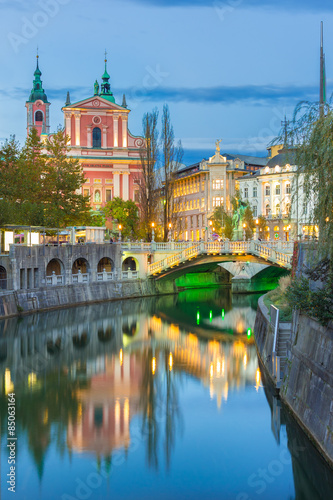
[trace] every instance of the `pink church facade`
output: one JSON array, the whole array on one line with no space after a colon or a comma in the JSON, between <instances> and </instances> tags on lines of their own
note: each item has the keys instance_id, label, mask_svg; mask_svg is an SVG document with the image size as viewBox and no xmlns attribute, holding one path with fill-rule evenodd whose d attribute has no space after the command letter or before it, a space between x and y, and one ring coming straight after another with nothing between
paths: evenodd
<instances>
[{"instance_id":1,"label":"pink church facade","mask_svg":"<svg viewBox=\"0 0 333 500\"><path fill-rule=\"evenodd\" d=\"M124 97L121 105L117 104L111 90L105 60L105 71L102 77L102 83L100 88L97 80L94 85L94 92L92 96L71 105L68 93L65 106L63 108L65 126L64 130L69 139L69 155L79 159L86 180L82 188L82 194L89 195L92 208L97 210L115 197L119 197L125 200L137 201L141 173L140 150L144 143L143 138L134 136L129 132L128 125L129 110ZM37 67L35 74L34 87L26 104L28 117L27 131L34 125L40 135L47 134L49 130L49 104L41 84L37 58Z\"/></svg>"}]
</instances>

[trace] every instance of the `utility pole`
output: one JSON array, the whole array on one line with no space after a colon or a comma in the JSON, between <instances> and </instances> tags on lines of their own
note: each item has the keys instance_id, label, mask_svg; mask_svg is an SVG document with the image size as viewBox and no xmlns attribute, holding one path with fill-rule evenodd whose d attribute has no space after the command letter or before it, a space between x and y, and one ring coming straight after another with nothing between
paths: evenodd
<instances>
[{"instance_id":1,"label":"utility pole","mask_svg":"<svg viewBox=\"0 0 333 500\"><path fill-rule=\"evenodd\" d=\"M324 115L324 107L326 99L326 85L325 64L325 57L323 49L323 23L321 20L321 25L320 46L320 93L319 108L319 112L321 119Z\"/></svg>"}]
</instances>

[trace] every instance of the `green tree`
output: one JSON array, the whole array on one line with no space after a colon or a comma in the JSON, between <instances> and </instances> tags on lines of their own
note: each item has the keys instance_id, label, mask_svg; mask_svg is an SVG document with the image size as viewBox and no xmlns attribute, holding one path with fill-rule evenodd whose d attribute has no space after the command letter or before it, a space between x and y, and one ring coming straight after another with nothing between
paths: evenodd
<instances>
[{"instance_id":1,"label":"green tree","mask_svg":"<svg viewBox=\"0 0 333 500\"><path fill-rule=\"evenodd\" d=\"M227 214L227 213L221 205L220 207L215 207L213 214L210 220L211 220L215 228L217 233L226 238L230 240L232 239L234 229L233 224L232 215Z\"/></svg>"},{"instance_id":2,"label":"green tree","mask_svg":"<svg viewBox=\"0 0 333 500\"><path fill-rule=\"evenodd\" d=\"M79 193L84 182L84 175L78 159L68 157L68 145L69 137L64 135L63 130L59 129L51 138L46 141L46 147L47 155L42 182L43 186L43 200L45 204L45 224L50 227L59 227L84 224L89 218L89 211L88 198Z\"/></svg>"},{"instance_id":3,"label":"green tree","mask_svg":"<svg viewBox=\"0 0 333 500\"><path fill-rule=\"evenodd\" d=\"M128 237L135 238L137 234L139 218L138 213L138 209L135 203L131 200L124 201L124 200L116 196L114 199L108 202L104 208L105 216L115 221L122 226L122 234L124 238Z\"/></svg>"},{"instance_id":4,"label":"green tree","mask_svg":"<svg viewBox=\"0 0 333 500\"><path fill-rule=\"evenodd\" d=\"M46 159L46 155L42 152L43 146L39 138L37 130L35 128L31 128L25 144L20 153L19 162L19 180L20 184L19 189L18 198L23 201L28 201L34 203L40 203L43 198L43 186L42 179L45 171Z\"/></svg>"},{"instance_id":5,"label":"green tree","mask_svg":"<svg viewBox=\"0 0 333 500\"><path fill-rule=\"evenodd\" d=\"M256 225L253 217L253 213L252 210L248 204L247 204L244 211L242 220L242 224L245 224L245 236L247 240L253 238L253 232L255 228Z\"/></svg>"},{"instance_id":6,"label":"green tree","mask_svg":"<svg viewBox=\"0 0 333 500\"><path fill-rule=\"evenodd\" d=\"M140 157L142 173L138 176L140 211L140 216L142 229L148 240L151 240L152 234L152 222L157 222L157 213L160 194L158 189L157 174L157 163L159 151L158 144L158 133L157 129L158 117L158 110L155 108L152 112L146 113L143 118L143 132L144 142L140 150Z\"/></svg>"},{"instance_id":7,"label":"green tree","mask_svg":"<svg viewBox=\"0 0 333 500\"><path fill-rule=\"evenodd\" d=\"M13 135L10 139L5 141L0 150L0 197L10 202L15 202L18 198L18 185L22 180L19 172L20 168L20 164L19 160L20 156L20 148L18 143Z\"/></svg>"}]
</instances>

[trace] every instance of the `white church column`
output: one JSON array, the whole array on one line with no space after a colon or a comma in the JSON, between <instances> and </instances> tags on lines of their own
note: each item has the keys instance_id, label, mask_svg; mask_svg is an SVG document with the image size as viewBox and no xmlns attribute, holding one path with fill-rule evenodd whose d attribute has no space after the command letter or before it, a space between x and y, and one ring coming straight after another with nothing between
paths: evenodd
<instances>
[{"instance_id":1,"label":"white church column","mask_svg":"<svg viewBox=\"0 0 333 500\"><path fill-rule=\"evenodd\" d=\"M129 199L129 173L123 173L122 178L122 198L125 202L126 201Z\"/></svg>"},{"instance_id":2,"label":"white church column","mask_svg":"<svg viewBox=\"0 0 333 500\"><path fill-rule=\"evenodd\" d=\"M75 144L76 146L80 146L80 113L75 113Z\"/></svg>"},{"instance_id":3,"label":"white church column","mask_svg":"<svg viewBox=\"0 0 333 500\"><path fill-rule=\"evenodd\" d=\"M65 113L65 131L66 135L68 135L71 139L71 113Z\"/></svg>"},{"instance_id":4,"label":"white church column","mask_svg":"<svg viewBox=\"0 0 333 500\"><path fill-rule=\"evenodd\" d=\"M91 127L87 127L87 147L90 148L92 147L92 129Z\"/></svg>"},{"instance_id":5,"label":"white church column","mask_svg":"<svg viewBox=\"0 0 333 500\"><path fill-rule=\"evenodd\" d=\"M118 121L119 115L115 114L113 115L114 125L114 147L118 147Z\"/></svg>"},{"instance_id":6,"label":"white church column","mask_svg":"<svg viewBox=\"0 0 333 500\"><path fill-rule=\"evenodd\" d=\"M119 173L114 173L113 176L114 193L114 197L119 197L120 195L120 182Z\"/></svg>"},{"instance_id":7,"label":"white church column","mask_svg":"<svg viewBox=\"0 0 333 500\"><path fill-rule=\"evenodd\" d=\"M107 148L107 129L108 127L104 125L103 124L102 140L102 148Z\"/></svg>"},{"instance_id":8,"label":"white church column","mask_svg":"<svg viewBox=\"0 0 333 500\"><path fill-rule=\"evenodd\" d=\"M127 115L122 115L122 146L123 148L127 148L127 132L128 134L127 127Z\"/></svg>"}]
</instances>

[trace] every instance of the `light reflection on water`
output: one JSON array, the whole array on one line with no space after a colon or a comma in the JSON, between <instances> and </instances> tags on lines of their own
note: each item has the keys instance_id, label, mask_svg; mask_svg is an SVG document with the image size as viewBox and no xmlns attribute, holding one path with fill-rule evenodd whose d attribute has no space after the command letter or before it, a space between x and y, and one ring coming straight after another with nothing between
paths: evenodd
<instances>
[{"instance_id":1,"label":"light reflection on water","mask_svg":"<svg viewBox=\"0 0 333 500\"><path fill-rule=\"evenodd\" d=\"M102 304L52 312L1 322L0 327L1 426L2 435L6 437L6 394L15 391L17 402L16 420L18 443L17 499L132 498L134 494L138 498L253 498L258 495L248 480L264 465L268 466L288 443L285 424L279 413L279 422L274 421L270 394L264 394L252 332L254 323L257 296L231 296L227 290L182 291L179 295ZM294 499L294 485L291 465L285 465L281 474L265 485L266 498ZM2 449L3 475L6 470L6 450L3 444ZM6 499L6 485L2 481L2 495Z\"/></svg>"}]
</instances>

